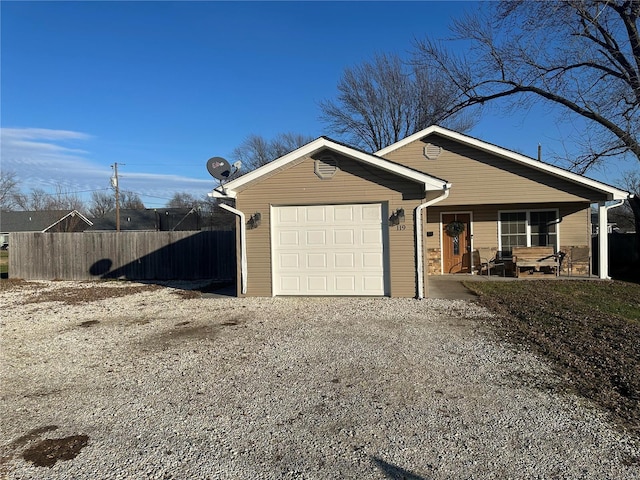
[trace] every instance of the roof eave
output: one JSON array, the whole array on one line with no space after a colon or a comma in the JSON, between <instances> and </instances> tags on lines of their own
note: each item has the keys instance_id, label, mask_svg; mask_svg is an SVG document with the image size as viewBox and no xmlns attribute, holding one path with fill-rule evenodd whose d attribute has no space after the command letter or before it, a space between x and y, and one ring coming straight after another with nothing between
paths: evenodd
<instances>
[{"instance_id":1,"label":"roof eave","mask_svg":"<svg viewBox=\"0 0 640 480\"><path fill-rule=\"evenodd\" d=\"M325 137L321 137L263 166L213 190L208 195L214 198L236 198L239 189L243 186L282 167L299 158L310 156L323 149L328 148L355 160L367 163L404 178L422 184L426 191L442 190L450 188L450 184L445 181L401 165L392 163L385 159L333 141Z\"/></svg>"},{"instance_id":2,"label":"roof eave","mask_svg":"<svg viewBox=\"0 0 640 480\"><path fill-rule=\"evenodd\" d=\"M433 134L438 134L448 138L493 154L509 160L517 162L545 172L568 181L587 187L605 194L608 200L620 200L629 198L629 193L598 181L574 173L556 166L545 163L535 159L483 141L439 126L433 125L374 153L379 156L383 156L406 145Z\"/></svg>"}]
</instances>

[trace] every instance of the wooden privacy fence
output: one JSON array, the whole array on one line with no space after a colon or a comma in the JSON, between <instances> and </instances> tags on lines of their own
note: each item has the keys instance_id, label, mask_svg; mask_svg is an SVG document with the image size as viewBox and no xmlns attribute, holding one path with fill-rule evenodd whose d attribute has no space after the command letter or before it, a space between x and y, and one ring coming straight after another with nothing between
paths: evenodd
<instances>
[{"instance_id":1,"label":"wooden privacy fence","mask_svg":"<svg viewBox=\"0 0 640 480\"><path fill-rule=\"evenodd\" d=\"M232 281L236 274L235 248L235 233L231 231L177 231L173 232L119 232L49 233L10 233L9 274L10 278L36 279L86 280L91 279L120 278L135 280L185 280L208 279L219 281Z\"/></svg>"}]
</instances>

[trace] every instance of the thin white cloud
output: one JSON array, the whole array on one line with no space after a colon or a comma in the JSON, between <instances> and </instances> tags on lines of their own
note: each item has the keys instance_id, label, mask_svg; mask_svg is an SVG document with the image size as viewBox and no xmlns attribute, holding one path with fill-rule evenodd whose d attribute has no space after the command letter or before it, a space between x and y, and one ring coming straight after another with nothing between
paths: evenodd
<instances>
[{"instance_id":1,"label":"thin white cloud","mask_svg":"<svg viewBox=\"0 0 640 480\"><path fill-rule=\"evenodd\" d=\"M108 169L95 164L88 159L89 152L82 148L77 148L77 144L89 141L93 137L82 132L36 128L1 128L0 133L0 168L4 171L14 171L22 184L23 189L36 188L46 188L56 184L62 184L86 189L92 184L92 180L98 177L108 177L109 173Z\"/></svg>"},{"instance_id":2,"label":"thin white cloud","mask_svg":"<svg viewBox=\"0 0 640 480\"><path fill-rule=\"evenodd\" d=\"M85 192L86 201L90 196L90 191L109 189L112 172L110 165L101 165L92 158L91 141L94 137L82 132L35 128L0 128L0 171L15 172L25 193L36 187L48 191L60 184L69 190ZM120 174L120 183L121 189L134 192L141 196L158 197L157 203L166 203L162 199L170 199L175 192L189 192L197 196L204 195L216 186L213 179L200 179L171 174L136 172L127 171Z\"/></svg>"},{"instance_id":3,"label":"thin white cloud","mask_svg":"<svg viewBox=\"0 0 640 480\"><path fill-rule=\"evenodd\" d=\"M23 139L28 139L40 141L49 140L86 140L92 138L92 136L82 132L71 131L67 130L60 130L36 128L2 128L0 130L2 138L2 141L14 139L18 140Z\"/></svg>"}]
</instances>

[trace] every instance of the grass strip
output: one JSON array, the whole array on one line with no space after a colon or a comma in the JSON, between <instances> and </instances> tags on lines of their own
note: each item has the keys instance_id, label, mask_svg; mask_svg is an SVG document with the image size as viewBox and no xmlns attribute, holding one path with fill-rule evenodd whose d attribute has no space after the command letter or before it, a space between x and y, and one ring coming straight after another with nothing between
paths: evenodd
<instances>
[{"instance_id":1,"label":"grass strip","mask_svg":"<svg viewBox=\"0 0 640 480\"><path fill-rule=\"evenodd\" d=\"M537 280L512 282L466 282L465 286L477 294L479 303L499 315L498 330L502 337L516 345L525 345L549 360L562 377L566 379L568 389L592 401L610 413L613 422L640 438L640 285L614 281L553 281Z\"/></svg>"}]
</instances>

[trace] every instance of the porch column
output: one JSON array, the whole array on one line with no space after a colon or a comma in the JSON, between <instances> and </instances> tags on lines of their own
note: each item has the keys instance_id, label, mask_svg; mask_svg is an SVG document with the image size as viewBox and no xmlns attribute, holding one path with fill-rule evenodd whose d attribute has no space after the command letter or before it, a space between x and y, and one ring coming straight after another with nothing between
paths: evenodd
<instances>
[{"instance_id":1,"label":"porch column","mask_svg":"<svg viewBox=\"0 0 640 480\"><path fill-rule=\"evenodd\" d=\"M598 206L598 269L600 279L611 279L608 275L608 232L607 228L608 224L608 209L603 201Z\"/></svg>"}]
</instances>

